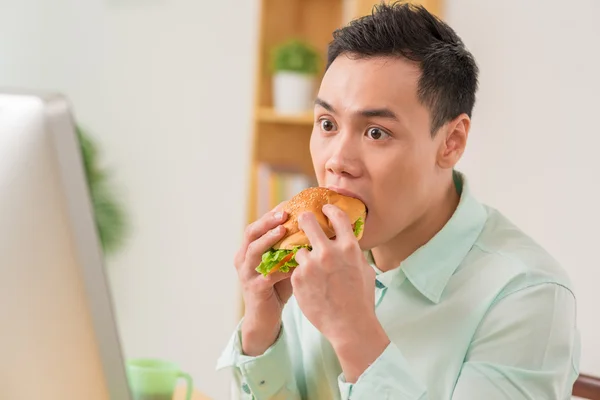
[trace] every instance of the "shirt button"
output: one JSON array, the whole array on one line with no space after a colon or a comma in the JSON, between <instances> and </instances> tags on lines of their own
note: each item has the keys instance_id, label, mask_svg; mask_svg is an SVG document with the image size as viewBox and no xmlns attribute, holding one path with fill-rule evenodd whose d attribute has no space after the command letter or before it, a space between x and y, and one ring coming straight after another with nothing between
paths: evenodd
<instances>
[{"instance_id":1,"label":"shirt button","mask_svg":"<svg viewBox=\"0 0 600 400\"><path fill-rule=\"evenodd\" d=\"M243 383L242 386L242 388L245 393L250 394L251 392L249 386L245 383Z\"/></svg>"}]
</instances>

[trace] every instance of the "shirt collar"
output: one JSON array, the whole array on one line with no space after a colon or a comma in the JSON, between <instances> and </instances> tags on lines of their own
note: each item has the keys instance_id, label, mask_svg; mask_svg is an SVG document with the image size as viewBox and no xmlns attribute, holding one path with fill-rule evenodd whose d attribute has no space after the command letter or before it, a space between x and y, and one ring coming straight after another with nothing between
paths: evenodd
<instances>
[{"instance_id":1,"label":"shirt collar","mask_svg":"<svg viewBox=\"0 0 600 400\"><path fill-rule=\"evenodd\" d=\"M464 175L455 171L455 181L457 188L461 193L459 203L453 215L443 228L428 242L417 250L401 263L400 268L396 268L386 272L382 272L376 268L371 252L367 251L367 258L377 273L377 280L387 286L398 285L402 283L405 276L420 293L436 304L440 301L443 292L450 278L471 249L484 227L487 217L486 208L471 195L469 185Z\"/></svg>"},{"instance_id":2,"label":"shirt collar","mask_svg":"<svg viewBox=\"0 0 600 400\"><path fill-rule=\"evenodd\" d=\"M401 284L405 277L403 272L400 268L396 268L384 272L378 269L373 258L371 251L366 251L365 254L368 262L374 270L376 274L376 281L377 287L381 287L382 284L384 288L385 287L389 287L393 284L397 286Z\"/></svg>"}]
</instances>

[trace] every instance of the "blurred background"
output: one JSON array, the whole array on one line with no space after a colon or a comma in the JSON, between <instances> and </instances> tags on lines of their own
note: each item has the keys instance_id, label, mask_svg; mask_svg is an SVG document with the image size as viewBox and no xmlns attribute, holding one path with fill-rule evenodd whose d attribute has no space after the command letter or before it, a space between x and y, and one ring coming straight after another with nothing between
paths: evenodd
<instances>
[{"instance_id":1,"label":"blurred background","mask_svg":"<svg viewBox=\"0 0 600 400\"><path fill-rule=\"evenodd\" d=\"M215 372L215 363L241 315L241 301L232 260L245 225L281 197L312 183L307 144L312 122L310 110L296 95L319 83L325 48L333 29L368 11L375 1L357 0L52 0L0 0L0 86L32 88L63 92L71 99L79 126L96 147L98 168L107 173L111 195L98 209L106 221L106 234L115 236L106 261L126 357L153 356L174 360L193 376L198 388L213 399L228 398L229 375ZM548 249L563 264L574 282L578 299L578 321L582 336L581 372L600 375L599 261L597 256L600 222L600 168L598 164L600 87L600 0L433 0L424 4L454 27L475 56L481 70L480 87L468 149L459 167L469 178L480 200L498 208ZM284 145L297 149L289 155L280 151Z\"/></svg>"}]
</instances>

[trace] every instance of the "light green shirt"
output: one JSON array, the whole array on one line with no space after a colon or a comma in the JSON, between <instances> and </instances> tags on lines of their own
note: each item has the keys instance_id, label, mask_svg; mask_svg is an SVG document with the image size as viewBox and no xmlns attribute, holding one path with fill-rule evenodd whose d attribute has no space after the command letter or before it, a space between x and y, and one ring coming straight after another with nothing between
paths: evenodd
<instances>
[{"instance_id":1,"label":"light green shirt","mask_svg":"<svg viewBox=\"0 0 600 400\"><path fill-rule=\"evenodd\" d=\"M392 342L354 384L347 383L331 345L303 315L293 296L284 308L283 326L277 341L261 356L251 357L241 354L239 324L216 367L232 367L236 391L242 399L303 399L406 400L429 399L433 400L568 399L578 372L580 344L576 323L576 304L568 276L551 256L496 210L480 203L471 195L465 178L457 174L461 197L457 210L442 230L395 269L383 273L370 261L377 273L375 292L377 316Z\"/></svg>"}]
</instances>

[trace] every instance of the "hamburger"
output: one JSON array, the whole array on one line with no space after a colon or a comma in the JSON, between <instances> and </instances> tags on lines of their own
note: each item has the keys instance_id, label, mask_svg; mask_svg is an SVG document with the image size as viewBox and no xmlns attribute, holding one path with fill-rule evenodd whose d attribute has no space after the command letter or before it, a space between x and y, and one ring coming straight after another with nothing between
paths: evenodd
<instances>
[{"instance_id":1,"label":"hamburger","mask_svg":"<svg viewBox=\"0 0 600 400\"><path fill-rule=\"evenodd\" d=\"M367 212L365 204L359 199L340 194L332 190L321 187L313 187L304 190L293 197L284 205L283 210L289 215L288 219L283 225L286 229L285 236L262 255L262 261L255 270L265 276L276 271L287 272L298 265L295 259L296 252L302 248L312 249L306 234L298 226L298 217L304 212L312 212L326 236L331 239L336 235L331 223L328 218L322 211L322 207L327 204L332 204L344 211L351 221L355 237L361 239Z\"/></svg>"}]
</instances>

